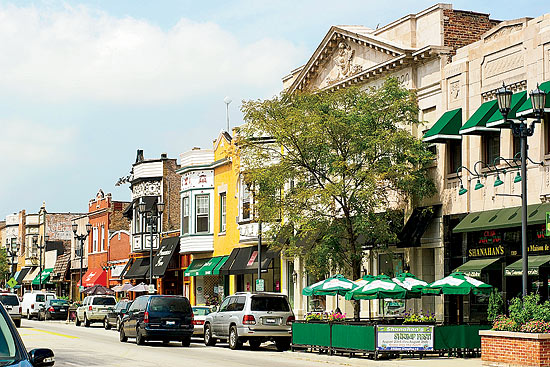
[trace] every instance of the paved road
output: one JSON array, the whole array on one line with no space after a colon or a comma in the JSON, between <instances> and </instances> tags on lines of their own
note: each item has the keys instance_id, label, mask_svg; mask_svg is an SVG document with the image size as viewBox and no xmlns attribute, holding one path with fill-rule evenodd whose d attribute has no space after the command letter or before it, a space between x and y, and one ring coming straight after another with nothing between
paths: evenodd
<instances>
[{"instance_id":1,"label":"paved road","mask_svg":"<svg viewBox=\"0 0 550 367\"><path fill-rule=\"evenodd\" d=\"M215 347L206 347L199 339L188 348L181 347L181 343L171 343L167 346L160 343L148 343L143 346L137 346L131 338L129 343L119 343L118 334L115 330L104 330L99 324L86 328L55 321L42 322L24 319L19 330L28 350L40 347L52 348L56 356L56 366L94 366L111 367L120 366L145 367L162 365L166 367L188 365L193 367L214 366L222 367L245 366L277 367L342 366L447 366L451 367L482 366L479 359L462 359L430 358L421 360L409 358L400 360L382 361L374 361L364 358L352 358L336 356L319 355L314 353L290 352L279 353L270 345L265 343L259 351L248 350L247 345L241 350L231 351L226 344L219 344Z\"/></svg>"}]
</instances>

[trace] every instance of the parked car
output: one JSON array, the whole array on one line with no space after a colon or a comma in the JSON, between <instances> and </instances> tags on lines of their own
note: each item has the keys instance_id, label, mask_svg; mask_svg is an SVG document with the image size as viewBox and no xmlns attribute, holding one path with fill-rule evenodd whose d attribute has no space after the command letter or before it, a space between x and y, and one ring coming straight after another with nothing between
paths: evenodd
<instances>
[{"instance_id":1,"label":"parked car","mask_svg":"<svg viewBox=\"0 0 550 367\"><path fill-rule=\"evenodd\" d=\"M28 352L27 351L15 325L10 321L10 317L3 305L0 305L0 362L2 366L22 367L24 366L45 367L54 365L55 361L54 352L50 349L34 349Z\"/></svg>"},{"instance_id":2,"label":"parked car","mask_svg":"<svg viewBox=\"0 0 550 367\"><path fill-rule=\"evenodd\" d=\"M44 305L40 307L37 318L40 320L54 320L56 319L65 320L68 318L69 306L70 306L68 301L61 299L51 299L46 301Z\"/></svg>"},{"instance_id":3,"label":"parked car","mask_svg":"<svg viewBox=\"0 0 550 367\"><path fill-rule=\"evenodd\" d=\"M83 323L85 327L89 327L92 322L103 322L108 313L113 309L116 304L116 300L114 296L102 295L94 295L92 296L86 296L83 301L82 306L78 307L76 311L75 325L78 326Z\"/></svg>"},{"instance_id":4,"label":"parked car","mask_svg":"<svg viewBox=\"0 0 550 367\"><path fill-rule=\"evenodd\" d=\"M194 316L193 324L194 326L194 336L200 336L202 337L204 333L204 323L207 315L212 312L212 307L208 306L193 306L192 309Z\"/></svg>"},{"instance_id":5,"label":"parked car","mask_svg":"<svg viewBox=\"0 0 550 367\"><path fill-rule=\"evenodd\" d=\"M279 293L260 293L240 292L225 298L219 309L207 315L204 324L204 343L210 347L216 344L217 339L227 340L231 349L238 349L247 340L252 349L256 349L265 341L274 341L279 351L289 350L291 340L291 323L296 320L286 296Z\"/></svg>"},{"instance_id":6,"label":"parked car","mask_svg":"<svg viewBox=\"0 0 550 367\"><path fill-rule=\"evenodd\" d=\"M29 319L38 315L38 311L45 302L50 299L56 299L56 295L54 293L38 291L39 292L28 292L23 295L23 299L21 303L22 309L22 315L25 315Z\"/></svg>"},{"instance_id":7,"label":"parked car","mask_svg":"<svg viewBox=\"0 0 550 367\"><path fill-rule=\"evenodd\" d=\"M130 307L127 314L123 317L120 329L120 342L126 342L129 337L136 337L136 344L141 345L146 341L153 340L158 340L167 343L171 341L181 341L183 346L189 346L193 332L193 313L188 298L181 296L149 295L137 297Z\"/></svg>"},{"instance_id":8,"label":"parked car","mask_svg":"<svg viewBox=\"0 0 550 367\"><path fill-rule=\"evenodd\" d=\"M22 308L19 299L16 294L7 292L5 293L0 293L0 301L4 306L4 307L17 327L21 327L21 322Z\"/></svg>"},{"instance_id":9,"label":"parked car","mask_svg":"<svg viewBox=\"0 0 550 367\"><path fill-rule=\"evenodd\" d=\"M118 302L113 310L109 311L107 315L104 320L104 327L107 331L114 325L116 330L119 331L121 322L123 317L127 312L132 303L132 300L123 299Z\"/></svg>"}]
</instances>

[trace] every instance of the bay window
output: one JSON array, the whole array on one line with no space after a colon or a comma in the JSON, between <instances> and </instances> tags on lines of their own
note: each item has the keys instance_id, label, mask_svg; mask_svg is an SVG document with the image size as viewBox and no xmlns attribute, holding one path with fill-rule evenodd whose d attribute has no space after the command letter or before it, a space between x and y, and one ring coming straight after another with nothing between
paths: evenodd
<instances>
[{"instance_id":1,"label":"bay window","mask_svg":"<svg viewBox=\"0 0 550 367\"><path fill-rule=\"evenodd\" d=\"M209 195L198 195L195 197L196 203L195 201L196 207L196 233L209 233Z\"/></svg>"}]
</instances>

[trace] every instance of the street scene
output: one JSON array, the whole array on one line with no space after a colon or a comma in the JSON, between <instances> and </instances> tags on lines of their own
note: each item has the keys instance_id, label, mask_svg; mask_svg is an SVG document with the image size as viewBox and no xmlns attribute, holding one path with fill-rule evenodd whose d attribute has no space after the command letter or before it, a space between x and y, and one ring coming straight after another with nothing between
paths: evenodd
<instances>
[{"instance_id":1,"label":"street scene","mask_svg":"<svg viewBox=\"0 0 550 367\"><path fill-rule=\"evenodd\" d=\"M170 0L156 5L144 0L96 1L0 1L0 47L5 55L0 87L0 150L5 158L0 183L0 366L138 366L167 365L288 366L550 366L550 10L542 4L527 1L520 11L507 0L500 6L464 0L453 3L407 2L388 4L351 0L336 4L327 1L200 3Z\"/></svg>"}]
</instances>

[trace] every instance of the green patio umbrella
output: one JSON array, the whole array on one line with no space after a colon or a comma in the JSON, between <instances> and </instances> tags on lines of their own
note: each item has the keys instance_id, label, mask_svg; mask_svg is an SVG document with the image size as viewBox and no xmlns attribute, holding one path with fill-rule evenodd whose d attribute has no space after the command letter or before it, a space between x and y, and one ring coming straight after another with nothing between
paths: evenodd
<instances>
[{"instance_id":1,"label":"green patio umbrella","mask_svg":"<svg viewBox=\"0 0 550 367\"><path fill-rule=\"evenodd\" d=\"M448 276L432 283L422 290L423 294L432 294L437 295L441 294L448 295L467 295L471 293L475 295L484 294L490 294L492 290L492 286L478 280L470 277L461 272L453 272Z\"/></svg>"},{"instance_id":2,"label":"green patio umbrella","mask_svg":"<svg viewBox=\"0 0 550 367\"><path fill-rule=\"evenodd\" d=\"M407 290L407 298L420 298L422 294L422 290L429 284L410 273L406 272L405 273L401 273L392 278L393 282L394 282Z\"/></svg>"},{"instance_id":3,"label":"green patio umbrella","mask_svg":"<svg viewBox=\"0 0 550 367\"><path fill-rule=\"evenodd\" d=\"M361 278L355 281L355 284L358 286L362 286L375 279L375 276L367 274Z\"/></svg>"},{"instance_id":4,"label":"green patio umbrella","mask_svg":"<svg viewBox=\"0 0 550 367\"><path fill-rule=\"evenodd\" d=\"M346 278L342 275L338 274L304 288L301 293L306 296L321 295L340 295L344 296L349 291L356 287L356 284L352 281ZM338 297L337 300L337 309L338 307Z\"/></svg>"},{"instance_id":5,"label":"green patio umbrella","mask_svg":"<svg viewBox=\"0 0 550 367\"><path fill-rule=\"evenodd\" d=\"M382 299L386 298L397 299L404 299L407 295L407 290L394 282L393 282L391 278L385 275L378 275L372 280L363 285L361 285L346 293L345 299L348 300L356 299L354 300L364 299L368 300L373 299Z\"/></svg>"}]
</instances>

